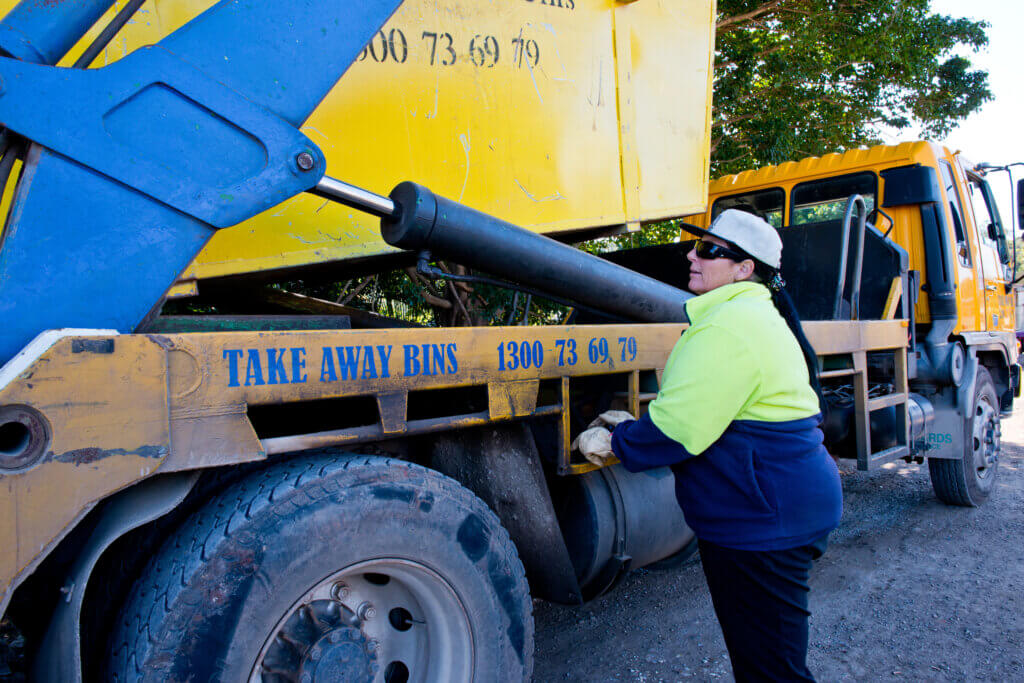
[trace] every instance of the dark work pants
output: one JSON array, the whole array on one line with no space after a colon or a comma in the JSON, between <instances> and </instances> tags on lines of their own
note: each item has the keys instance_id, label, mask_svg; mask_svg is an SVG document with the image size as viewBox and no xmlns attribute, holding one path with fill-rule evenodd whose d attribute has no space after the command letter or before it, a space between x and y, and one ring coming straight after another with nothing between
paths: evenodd
<instances>
[{"instance_id":1,"label":"dark work pants","mask_svg":"<svg viewBox=\"0 0 1024 683\"><path fill-rule=\"evenodd\" d=\"M702 565L731 660L735 680L740 683L767 681L815 681L806 664L808 641L808 580L811 563L823 554L827 543L827 534L810 545L780 551L748 551L728 548L701 540L699 546Z\"/></svg>"}]
</instances>

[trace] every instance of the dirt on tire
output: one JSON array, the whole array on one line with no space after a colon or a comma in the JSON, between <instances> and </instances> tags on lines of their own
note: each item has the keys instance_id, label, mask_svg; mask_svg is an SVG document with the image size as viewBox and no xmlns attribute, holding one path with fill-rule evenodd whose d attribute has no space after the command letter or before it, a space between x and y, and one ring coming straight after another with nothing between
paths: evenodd
<instances>
[{"instance_id":1,"label":"dirt on tire","mask_svg":"<svg viewBox=\"0 0 1024 683\"><path fill-rule=\"evenodd\" d=\"M932 491L927 465L907 464L901 460L870 474L857 472L853 463L843 461L844 513L840 527L831 535L829 549L812 571L809 665L818 680L991 681L1024 680L1024 409L1002 423L1003 446L998 475L991 497L979 508L950 507L940 502ZM538 601L535 605L536 635L535 681L625 681L731 680L731 668L700 566L696 560L670 571L636 570L614 591L583 607L566 607Z\"/></svg>"}]
</instances>

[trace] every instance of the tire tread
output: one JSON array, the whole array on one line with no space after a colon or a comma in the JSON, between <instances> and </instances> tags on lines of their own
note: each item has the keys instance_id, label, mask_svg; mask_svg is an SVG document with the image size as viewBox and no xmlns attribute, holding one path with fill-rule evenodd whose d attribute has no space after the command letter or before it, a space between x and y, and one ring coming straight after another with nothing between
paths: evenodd
<instances>
[{"instance_id":1,"label":"tire tread","mask_svg":"<svg viewBox=\"0 0 1024 683\"><path fill-rule=\"evenodd\" d=\"M980 491L977 496L972 494L969 478L974 475L968 468L966 439L970 437L968 433L971 426L969 420L965 420L965 434L962 446L963 456L957 460L928 458L929 473L933 489L937 497L945 504L964 507L976 507L984 501L986 494ZM998 397L995 393L995 388L989 372L985 367L979 366L977 372L975 394L975 401L987 387L995 397L995 405L998 412Z\"/></svg>"},{"instance_id":2,"label":"tire tread","mask_svg":"<svg viewBox=\"0 0 1024 683\"><path fill-rule=\"evenodd\" d=\"M320 454L273 464L242 479L216 495L175 531L152 558L129 594L123 613L116 621L110 644L108 679L116 681L148 680L146 662L156 654L172 656L176 648L160 644L162 627L172 610L186 609L198 619L204 606L200 600L186 607L191 582L209 558L216 554L218 547L270 508L278 509L283 505L301 505L300 497L308 499L313 486L326 495L329 487L338 490L345 486L335 474L370 477L374 471L394 473L395 468L404 468L403 482L424 484L450 496L468 499L473 510L487 520L487 525L494 534L497 547L506 549L503 559L517 585L527 586L525 571L507 531L485 503L454 480L433 470L392 458ZM524 616L526 635L525 669L528 678L532 670L533 650L533 631L532 604L526 591Z\"/></svg>"}]
</instances>

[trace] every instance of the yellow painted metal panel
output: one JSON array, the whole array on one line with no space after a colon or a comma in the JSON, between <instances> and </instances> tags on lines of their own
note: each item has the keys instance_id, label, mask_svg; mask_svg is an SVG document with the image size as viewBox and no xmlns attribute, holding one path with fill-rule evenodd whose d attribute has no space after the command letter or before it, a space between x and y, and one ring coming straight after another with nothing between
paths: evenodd
<instances>
[{"instance_id":1,"label":"yellow painted metal panel","mask_svg":"<svg viewBox=\"0 0 1024 683\"><path fill-rule=\"evenodd\" d=\"M542 327L431 328L380 330L200 333L164 336L169 344L195 358L203 378L173 410L198 409L214 411L221 405L267 405L285 402L410 391L448 387L502 383L500 415L519 415L524 411L523 383L538 379L661 368L682 328L679 324Z\"/></svg>"},{"instance_id":2,"label":"yellow painted metal panel","mask_svg":"<svg viewBox=\"0 0 1024 683\"><path fill-rule=\"evenodd\" d=\"M648 0L626 4L612 0L504 0L498 3L463 0L406 0L302 129L327 154L328 174L385 195L402 180L416 180L442 195L536 231L555 232L676 216L701 208L706 195L714 0ZM393 252L381 239L376 218L303 194L243 224L218 232L182 277L187 280L335 262ZM93 66L111 62L137 47L154 42L212 4L212 0L149 0ZM0 0L0 11L13 6L15 0ZM623 108L623 93L633 93Z\"/></svg>"},{"instance_id":3,"label":"yellow painted metal panel","mask_svg":"<svg viewBox=\"0 0 1024 683\"><path fill-rule=\"evenodd\" d=\"M264 405L338 397L367 396L472 385L492 385L491 400L496 402L493 413L503 418L527 413L536 380L660 369L685 326L678 324L625 325L324 331L199 333L163 336L167 344L194 357L201 371L187 393L174 400L172 412L193 411L218 414L226 407ZM807 322L806 332L820 354L845 353L851 349L899 347L906 343L905 321Z\"/></svg>"},{"instance_id":4,"label":"yellow painted metal panel","mask_svg":"<svg viewBox=\"0 0 1024 683\"><path fill-rule=\"evenodd\" d=\"M634 2L616 9L616 35L624 39L617 42L628 46L632 97L632 109L629 116L620 109L622 127L631 126L637 169L637 212L626 217L631 220L649 221L671 216L680 216L704 208L707 193L712 95L710 74L713 70L714 32L707 29L714 24L716 2ZM616 58L625 61L621 50Z\"/></svg>"},{"instance_id":5,"label":"yellow painted metal panel","mask_svg":"<svg viewBox=\"0 0 1024 683\"><path fill-rule=\"evenodd\" d=\"M956 255L953 260L956 283L956 292L958 311L958 323L953 333L968 331L984 331L986 327L984 282L981 271L981 255L979 249L979 238L969 218L966 204L967 198L964 192L964 180L961 175L955 156L943 147L937 153L940 159L949 163L955 189L942 189L946 196L944 210L949 233L954 233L954 225L953 206L957 206L962 226L968 245L968 260L966 264ZM950 234L954 244L952 253L957 254L955 234ZM940 185L946 186L940 171L939 178Z\"/></svg>"},{"instance_id":6,"label":"yellow painted metal panel","mask_svg":"<svg viewBox=\"0 0 1024 683\"><path fill-rule=\"evenodd\" d=\"M52 441L40 464L24 472L0 474L1 510L6 512L0 533L0 605L6 601L15 576L30 569L41 553L64 534L78 518L110 493L152 474L169 454L166 352L146 336L117 336L107 351L75 349L72 339L63 339L0 392L0 405L23 404L40 411L51 426Z\"/></svg>"},{"instance_id":7,"label":"yellow painted metal panel","mask_svg":"<svg viewBox=\"0 0 1024 683\"><path fill-rule=\"evenodd\" d=\"M936 167L939 147L929 142L917 141L888 146L883 145L791 161L720 177L711 181L707 206L704 213L685 217L686 221L705 228L710 223L710 212L715 200L720 197L768 188L780 188L785 191L787 199L785 224L788 224L789 195L794 186L802 182L866 170L877 172L882 169L916 163ZM924 247L919 213L916 207L892 207L885 211L894 218L896 224L890 237L908 251L910 269L924 273ZM915 309L916 320L926 323L930 318L926 296L919 296ZM879 178L879 190L884 195L884 179Z\"/></svg>"},{"instance_id":8,"label":"yellow painted metal panel","mask_svg":"<svg viewBox=\"0 0 1024 683\"><path fill-rule=\"evenodd\" d=\"M826 154L821 157L810 157L797 161L791 161L720 177L712 181L709 190L710 194L716 196L765 187L779 186L788 189L797 183L813 179L880 167L888 167L913 163L929 163L933 166L935 161L934 144L918 141L889 146L883 145L875 146L868 149L856 149L841 153Z\"/></svg>"}]
</instances>

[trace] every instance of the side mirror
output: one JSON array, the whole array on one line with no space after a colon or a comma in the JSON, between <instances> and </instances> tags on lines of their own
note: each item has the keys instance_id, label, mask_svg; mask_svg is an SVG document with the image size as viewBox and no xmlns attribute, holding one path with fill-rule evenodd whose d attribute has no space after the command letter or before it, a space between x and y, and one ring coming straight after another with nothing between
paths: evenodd
<instances>
[{"instance_id":1,"label":"side mirror","mask_svg":"<svg viewBox=\"0 0 1024 683\"><path fill-rule=\"evenodd\" d=\"M998 237L994 224L988 222L987 229L987 234L988 238L992 241L997 241Z\"/></svg>"},{"instance_id":2,"label":"side mirror","mask_svg":"<svg viewBox=\"0 0 1024 683\"><path fill-rule=\"evenodd\" d=\"M1017 226L1019 230L1024 226L1024 178L1018 180L1017 187ZM1016 239L1016 235L1013 235L1014 239Z\"/></svg>"}]
</instances>

